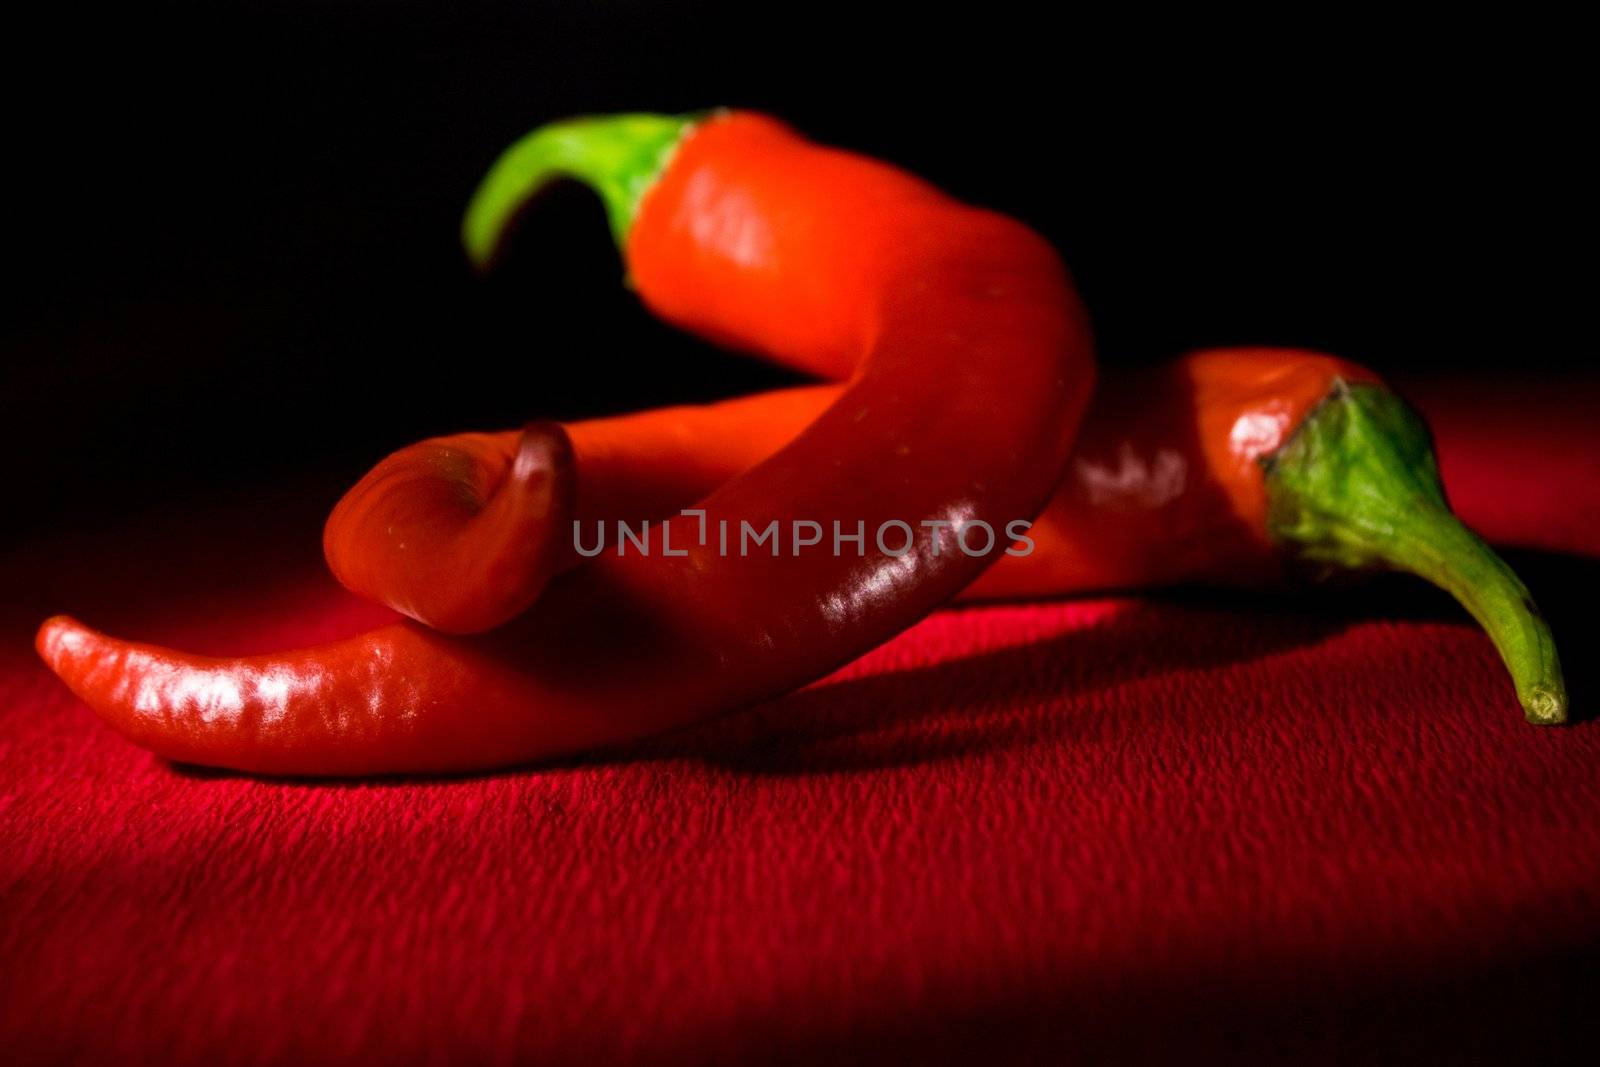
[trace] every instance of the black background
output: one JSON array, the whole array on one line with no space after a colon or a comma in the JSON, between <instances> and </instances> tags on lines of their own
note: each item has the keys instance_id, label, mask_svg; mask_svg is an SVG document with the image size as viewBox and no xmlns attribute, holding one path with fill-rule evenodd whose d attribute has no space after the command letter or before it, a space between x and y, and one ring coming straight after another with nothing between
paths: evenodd
<instances>
[{"instance_id":1,"label":"black background","mask_svg":"<svg viewBox=\"0 0 1600 1067\"><path fill-rule=\"evenodd\" d=\"M314 466L352 476L387 450L425 434L741 393L787 380L781 373L706 347L653 322L625 291L598 204L581 190L559 190L528 220L497 277L473 279L455 243L460 209L499 149L536 124L573 113L737 105L778 112L818 139L861 149L923 174L961 196L1023 217L1058 244L1081 281L1108 366L1157 360L1194 346L1247 342L1321 346L1397 374L1465 367L1549 376L1587 366L1588 336L1570 330L1583 251L1572 181L1574 69L1561 46L1576 30L1529 22L1416 24L1304 10L1298 23L1144 12L1122 24L1072 8L861 9L572 2L495 6L341 3L181 5L115 13L78 9L12 29L6 68L8 257L0 331L0 428L15 507L7 530L160 505L224 484L246 487Z\"/></svg>"}]
</instances>

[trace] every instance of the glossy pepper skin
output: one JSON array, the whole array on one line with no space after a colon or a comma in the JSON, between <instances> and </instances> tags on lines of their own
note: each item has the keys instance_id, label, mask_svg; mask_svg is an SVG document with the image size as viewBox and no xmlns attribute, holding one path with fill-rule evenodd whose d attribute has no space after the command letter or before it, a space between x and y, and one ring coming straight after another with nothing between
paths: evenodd
<instances>
[{"instance_id":1,"label":"glossy pepper skin","mask_svg":"<svg viewBox=\"0 0 1600 1067\"><path fill-rule=\"evenodd\" d=\"M642 300L673 323L792 365L851 380L839 399L787 446L701 501L709 523L808 520L876 528L889 520L981 519L998 526L1037 514L1059 478L1093 380L1089 332L1071 283L1047 242L1014 220L954 202L932 187L882 163L808 143L775 119L735 111L688 124L653 186L626 189L638 212L626 230L625 259ZM36 643L45 660L102 717L143 746L172 759L259 772L323 775L469 770L541 759L673 728L803 684L868 650L954 596L989 562L922 538L908 555L726 556L699 544L696 518L670 522L672 544L687 555L605 555L552 581L532 611L490 635L464 640L401 623L325 647L283 654L220 660L118 641L61 616L43 624Z\"/></svg>"},{"instance_id":2,"label":"glossy pepper skin","mask_svg":"<svg viewBox=\"0 0 1600 1067\"><path fill-rule=\"evenodd\" d=\"M1331 355L1301 350L1245 348L1199 351L1150 369L1114 377L1097 393L1061 485L1030 533L1036 545L1029 557L1003 559L969 591L979 597L1025 597L1046 594L1155 587L1174 584L1257 585L1281 580L1294 551L1269 530L1269 482L1261 461L1279 451L1339 383L1377 383L1377 375L1362 366Z\"/></svg>"},{"instance_id":3,"label":"glossy pepper skin","mask_svg":"<svg viewBox=\"0 0 1600 1067\"><path fill-rule=\"evenodd\" d=\"M616 519L634 523L673 516L788 445L840 397L842 386L821 385L784 390L718 404L676 407L556 426L545 422L511 432L458 434L417 443L386 457L339 501L325 526L324 549L330 569L346 588L451 634L488 631L526 610L553 576L579 564L572 523L589 532L603 522L614 539Z\"/></svg>"},{"instance_id":4,"label":"glossy pepper skin","mask_svg":"<svg viewBox=\"0 0 1600 1067\"><path fill-rule=\"evenodd\" d=\"M1445 508L1424 427L1369 370L1344 359L1308 351L1255 348L1196 352L1151 370L1111 377L1099 388L1056 494L1030 530L1031 552L1003 557L962 594L968 598L1024 598L1180 584L1255 585L1277 583L1298 560L1351 568L1390 567L1412 571L1452 592L1485 627L1509 666L1526 714L1534 722L1562 721L1566 700L1553 641L1516 576ZM576 520L585 524L666 517L778 450L834 400L838 387L812 386L698 407L679 407L571 424ZM404 514L430 495L468 496L477 484L519 492L507 465L521 434L440 437L399 451L355 487L330 517L325 539L335 572L354 589L403 610L419 601L408 592L419 586L448 588L456 600L506 602L506 587L472 586L483 568L473 530L503 522L501 501L491 500L478 512L450 512L459 533L396 566L368 568L362 586L348 580L340 560L387 560L392 541L413 538ZM552 571L571 564L571 541L550 552L566 533L551 529L536 538L501 542L513 558L500 570L525 576L518 598L531 601L548 575L527 563L537 555ZM412 484L380 472L409 470ZM454 493L437 482L462 479Z\"/></svg>"}]
</instances>

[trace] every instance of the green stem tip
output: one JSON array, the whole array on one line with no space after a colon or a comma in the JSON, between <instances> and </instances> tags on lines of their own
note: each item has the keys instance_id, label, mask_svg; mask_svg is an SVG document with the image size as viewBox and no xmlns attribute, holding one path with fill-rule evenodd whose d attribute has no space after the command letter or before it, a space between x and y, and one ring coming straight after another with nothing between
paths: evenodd
<instances>
[{"instance_id":1,"label":"green stem tip","mask_svg":"<svg viewBox=\"0 0 1600 1067\"><path fill-rule=\"evenodd\" d=\"M462 225L462 238L467 254L477 269L485 269L494 258L519 211L546 186L561 179L577 180L589 186L601 197L617 246L623 249L642 198L663 171L682 138L705 115L669 116L643 112L573 119L539 127L510 146L491 167L470 200Z\"/></svg>"},{"instance_id":2,"label":"green stem tip","mask_svg":"<svg viewBox=\"0 0 1600 1067\"><path fill-rule=\"evenodd\" d=\"M1266 473L1269 533L1304 559L1349 568L1387 568L1410 572L1451 593L1483 627L1504 660L1529 723L1552 724L1567 721L1567 697L1553 637L1524 586L1508 565L1449 510L1441 484L1430 435L1420 416L1394 394L1381 386L1339 382L1283 447L1261 461Z\"/></svg>"}]
</instances>

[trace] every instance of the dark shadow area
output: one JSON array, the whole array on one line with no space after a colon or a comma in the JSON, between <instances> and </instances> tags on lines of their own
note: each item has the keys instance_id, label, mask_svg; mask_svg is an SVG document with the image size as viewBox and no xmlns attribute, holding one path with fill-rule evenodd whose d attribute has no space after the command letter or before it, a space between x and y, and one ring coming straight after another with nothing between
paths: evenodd
<instances>
[{"instance_id":1,"label":"dark shadow area","mask_svg":"<svg viewBox=\"0 0 1600 1067\"><path fill-rule=\"evenodd\" d=\"M1127 609L1096 625L1035 644L1002 649L923 667L816 685L729 720L642 746L638 755L694 757L748 773L806 774L912 765L1022 745L1037 736L1057 737L1100 728L1086 720L1064 721L1045 706L1055 695L1080 695L1143 677L1224 666L1312 645L1362 620L1453 621L1465 627L1476 626L1448 595L1407 575L1379 575L1271 593L1194 589L1171 590L1129 603ZM1588 616L1600 590L1600 559L1516 550L1505 554L1540 604L1558 639L1576 723L1593 718L1600 682L1591 657L1582 654L1590 633Z\"/></svg>"},{"instance_id":2,"label":"dark shadow area","mask_svg":"<svg viewBox=\"0 0 1600 1067\"><path fill-rule=\"evenodd\" d=\"M1549 154L1572 142L1562 120L1587 95L1562 83L1585 68L1542 59L1530 78L1482 65L1470 39L1440 47L1436 27L1329 25L1265 41L1210 12L1186 26L1119 25L1109 11L1074 10L1065 34L1050 13L986 12L916 20L815 5L528 2L462 6L430 3L192 3L31 9L10 27L18 51L6 68L8 248L18 268L0 296L0 448L28 458L7 472L12 495L29 504L4 516L0 535L175 504L214 484L257 484L310 463L366 460L423 435L742 393L786 379L768 367L700 345L653 320L627 291L598 203L580 189L556 189L519 231L495 277L474 279L457 244L459 216L476 181L500 150L534 125L576 113L734 105L774 111L817 138L890 159L969 199L1024 218L1060 248L1080 283L1108 366L1146 364L1202 344L1265 343L1327 347L1385 370L1502 366L1545 375L1584 364L1586 346L1564 343L1561 312L1580 305L1576 278L1538 247L1583 202ZM1497 56L1515 53L1513 20L1497 20L1478 43Z\"/></svg>"},{"instance_id":3,"label":"dark shadow area","mask_svg":"<svg viewBox=\"0 0 1600 1067\"><path fill-rule=\"evenodd\" d=\"M695 756L747 773L806 774L915 765L1024 745L1038 736L1067 737L1103 729L1103 724L1083 719L1065 720L1049 706L1059 696L1081 696L1124 682L1174 671L1210 669L1312 644L1338 631L1345 623L1338 618L1268 609L1272 626L1228 610L1191 605L1158 611L1138 603L1098 625L1037 643L1008 648L903 671L894 671L809 687L751 713L738 728L684 741L668 752Z\"/></svg>"},{"instance_id":4,"label":"dark shadow area","mask_svg":"<svg viewBox=\"0 0 1600 1067\"><path fill-rule=\"evenodd\" d=\"M885 1018L842 1033L795 1032L779 1053L759 1057L766 1063L866 1064L893 1061L915 1047L917 1063L1265 1063L1326 1064L1378 1063L1495 1064L1510 1062L1587 1063L1600 1045L1600 1021L1593 1012L1600 976L1593 965L1600 941L1588 935L1565 945L1507 953L1499 959L1455 970L1422 961L1385 958L1359 962L1276 958L1256 961L1247 971L1232 973L1218 960L1199 961L1192 971L1166 960L1148 960L1148 970L1119 966L1117 973L1072 974L1070 961L1061 961L1062 971L1012 999L956 1000L910 1016Z\"/></svg>"}]
</instances>

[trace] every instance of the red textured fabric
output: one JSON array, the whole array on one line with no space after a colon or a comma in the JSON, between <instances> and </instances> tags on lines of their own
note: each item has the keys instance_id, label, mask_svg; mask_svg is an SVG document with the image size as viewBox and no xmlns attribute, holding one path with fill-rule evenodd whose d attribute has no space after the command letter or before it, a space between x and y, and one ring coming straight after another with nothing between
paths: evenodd
<instances>
[{"instance_id":1,"label":"red textured fabric","mask_svg":"<svg viewBox=\"0 0 1600 1067\"><path fill-rule=\"evenodd\" d=\"M77 531L0 561L6 592L0 653L0 1051L6 1062L613 1062L946 1061L1024 1059L1193 1059L1548 1058L1590 1050L1600 963L1600 726L1527 727L1490 645L1445 598L1396 578L1345 592L1263 598L1201 595L962 609L941 614L820 685L746 714L602 758L473 779L328 784L264 781L165 766L107 731L31 657L31 627L61 609L114 631L216 651L248 651L342 634L380 615L334 589L317 560L317 520L336 488L318 485L146 520L130 531ZM1564 642L1578 714L1593 714L1597 695L1580 625L1600 587L1600 386L1413 383L1439 431L1447 485L1468 521L1509 544Z\"/></svg>"}]
</instances>

